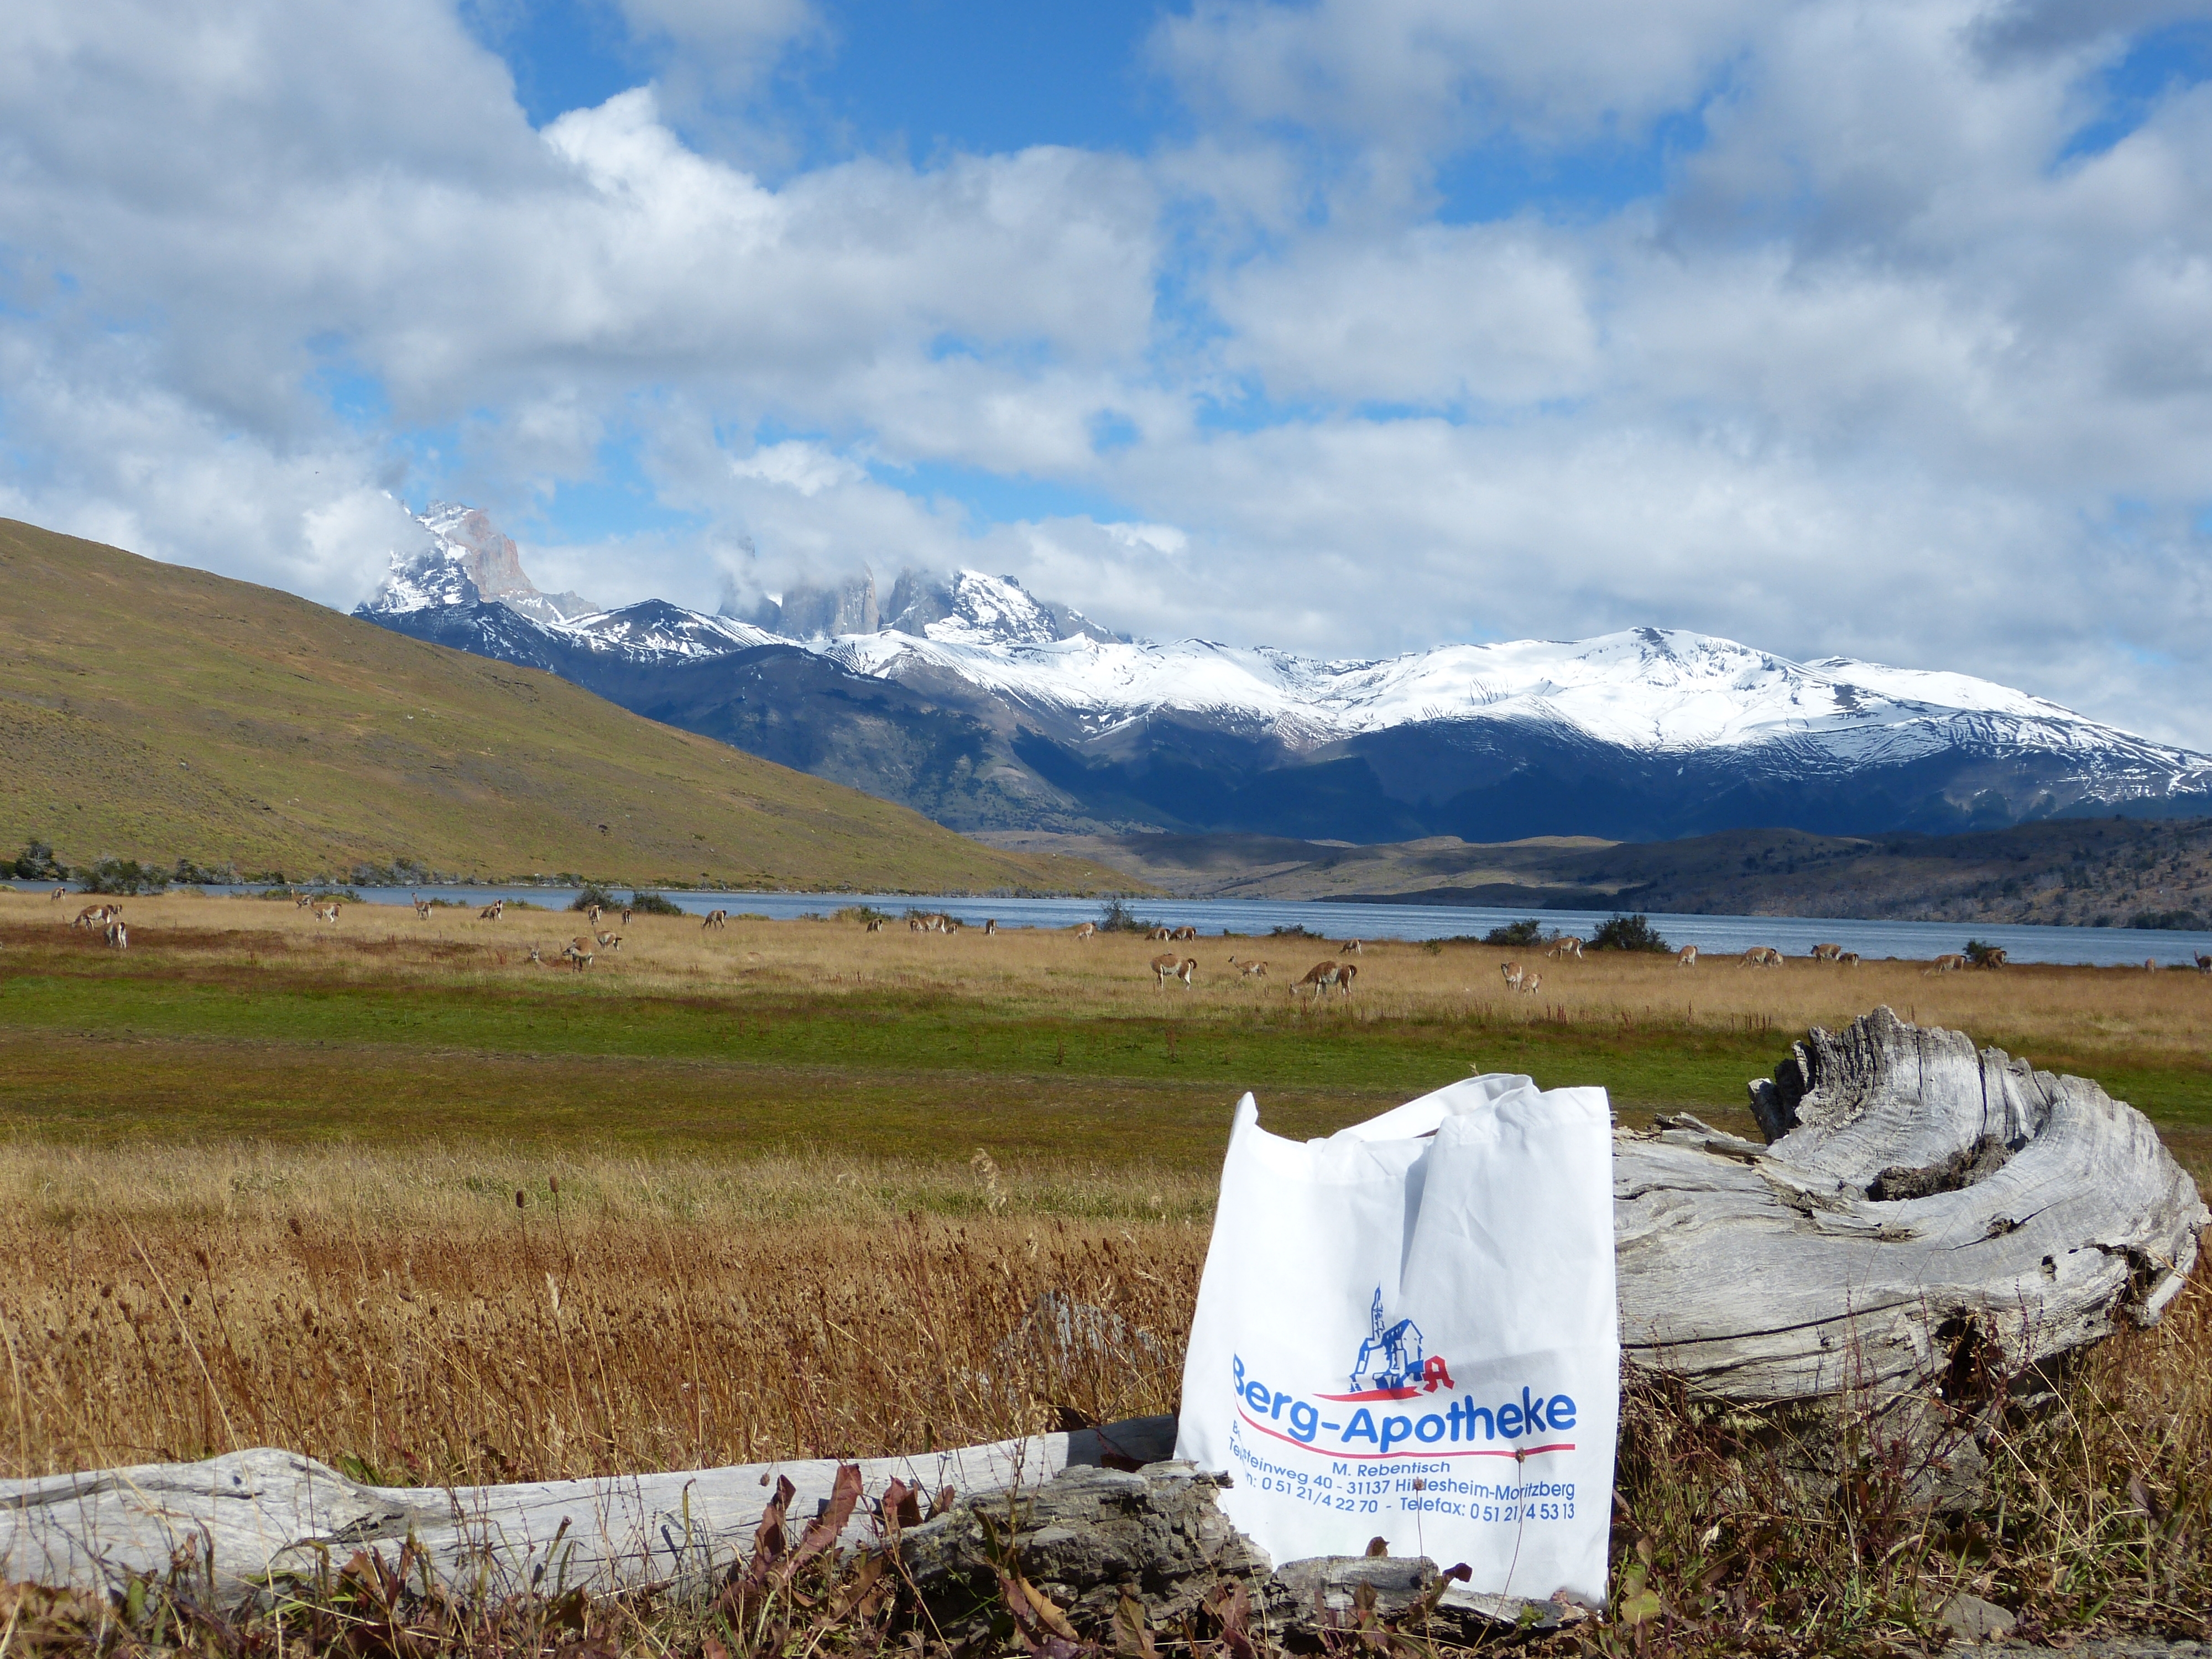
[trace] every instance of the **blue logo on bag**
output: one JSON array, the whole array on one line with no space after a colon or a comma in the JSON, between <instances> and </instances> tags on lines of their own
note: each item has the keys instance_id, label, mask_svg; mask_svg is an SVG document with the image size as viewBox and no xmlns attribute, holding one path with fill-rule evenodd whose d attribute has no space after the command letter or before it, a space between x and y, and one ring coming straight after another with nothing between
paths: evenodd
<instances>
[{"instance_id":1,"label":"blue logo on bag","mask_svg":"<svg viewBox=\"0 0 2212 1659\"><path fill-rule=\"evenodd\" d=\"M1574 1441L1531 1439L1573 1432L1579 1414L1573 1397L1522 1386L1492 1405L1461 1396L1443 1355L1425 1353L1420 1328L1409 1317L1389 1320L1379 1285L1370 1309L1370 1334L1361 1343L1350 1373L1351 1393L1291 1393L1249 1373L1242 1355L1232 1355L1233 1388L1242 1423L1273 1438L1328 1455L1353 1459L1405 1456L1522 1458L1576 1449ZM1401 1400L1420 1401L1405 1414L1376 1414L1368 1407ZM1346 1416L1340 1408L1347 1403L1358 1407Z\"/></svg>"},{"instance_id":2,"label":"blue logo on bag","mask_svg":"<svg viewBox=\"0 0 2212 1659\"><path fill-rule=\"evenodd\" d=\"M1352 1401L1410 1398L1417 1392L1434 1392L1437 1387L1455 1388L1443 1356L1424 1357L1422 1332L1409 1316L1387 1326L1382 1290L1378 1284L1370 1309L1370 1334L1361 1346L1349 1378L1350 1394L1321 1397Z\"/></svg>"}]
</instances>

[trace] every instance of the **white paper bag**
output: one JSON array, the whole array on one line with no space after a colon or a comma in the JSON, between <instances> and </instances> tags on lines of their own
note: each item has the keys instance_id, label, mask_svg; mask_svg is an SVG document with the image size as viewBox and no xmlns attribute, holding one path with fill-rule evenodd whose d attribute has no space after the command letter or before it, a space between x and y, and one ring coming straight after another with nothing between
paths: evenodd
<instances>
[{"instance_id":1,"label":"white paper bag","mask_svg":"<svg viewBox=\"0 0 2212 1659\"><path fill-rule=\"evenodd\" d=\"M1237 1105L1185 1366L1176 1455L1234 1476L1221 1508L1277 1561L1360 1553L1379 1534L1395 1554L1470 1565L1474 1591L1602 1603L1619 1406L1609 1104L1601 1088L1539 1091L1526 1076L1484 1075L1446 1088L1326 1139L1299 1144L1262 1131L1250 1094Z\"/></svg>"}]
</instances>

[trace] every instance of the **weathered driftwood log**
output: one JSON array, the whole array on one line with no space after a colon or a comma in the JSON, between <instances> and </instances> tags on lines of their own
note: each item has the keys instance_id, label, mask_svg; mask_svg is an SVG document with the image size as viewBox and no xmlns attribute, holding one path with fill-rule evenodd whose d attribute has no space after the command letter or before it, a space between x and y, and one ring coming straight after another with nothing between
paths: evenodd
<instances>
[{"instance_id":1,"label":"weathered driftwood log","mask_svg":"<svg viewBox=\"0 0 2212 1659\"><path fill-rule=\"evenodd\" d=\"M215 1595L230 1598L274 1576L313 1577L322 1561L337 1569L359 1548L393 1557L410 1536L447 1580L501 1589L592 1587L665 1581L728 1567L734 1546L751 1539L781 1477L797 1488L786 1513L804 1524L832 1494L837 1460L810 1460L619 1478L442 1489L369 1487L305 1456L262 1448L187 1464L152 1465L0 1483L0 1580L120 1586L131 1575L162 1576L177 1559L213 1565ZM915 1456L861 1460L863 1491L873 1501L895 1477L925 1492L1000 1492L1036 1486L1069 1467L1167 1458L1173 1451L1174 1419L1158 1417L1115 1426L1106 1444L1098 1431L1058 1433ZM847 1527L844 1541L857 1545L873 1534L871 1513L860 1512Z\"/></svg>"},{"instance_id":2,"label":"weathered driftwood log","mask_svg":"<svg viewBox=\"0 0 2212 1659\"><path fill-rule=\"evenodd\" d=\"M2151 1323L2191 1271L2208 1213L2196 1187L2142 1115L2088 1080L2041 1073L1954 1031L1913 1027L1881 1007L1838 1033L1814 1030L1768 1079L1752 1084L1752 1107L1768 1146L1722 1133L1688 1116L1664 1119L1657 1133L1616 1135L1615 1226L1623 1349L1632 1363L1680 1374L1696 1387L1733 1400L1772 1402L1865 1389L1880 1397L1941 1372L1968 1350L2012 1371L2105 1335L2120 1317Z\"/></svg>"}]
</instances>

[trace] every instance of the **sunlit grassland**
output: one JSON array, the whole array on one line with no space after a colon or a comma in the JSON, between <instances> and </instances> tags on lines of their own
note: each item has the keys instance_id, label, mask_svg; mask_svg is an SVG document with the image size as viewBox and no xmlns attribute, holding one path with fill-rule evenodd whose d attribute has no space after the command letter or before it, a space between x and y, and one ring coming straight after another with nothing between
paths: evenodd
<instances>
[{"instance_id":1,"label":"sunlit grassland","mask_svg":"<svg viewBox=\"0 0 2212 1659\"><path fill-rule=\"evenodd\" d=\"M1601 1084L1623 1110L1741 1115L1746 1079L1769 1072L1793 1036L1887 1003L1910 1019L1954 1026L2045 1066L2095 1077L2191 1145L2212 1122L2212 979L2185 972L2026 967L1930 977L1917 963L1761 969L1613 954L1555 963L1520 952L1544 977L1534 996L1509 991L1498 969L1513 953L1468 945L1367 944L1353 995L1294 1000L1287 984L1337 948L1310 940L1206 939L1176 948L1200 960L1196 986L1158 985L1146 962L1163 947L1128 934L1078 940L1065 932L865 933L856 923L636 917L583 974L556 965L560 945L586 930L582 916L510 908L502 919L349 905L334 927L281 902L181 896L125 902L131 948L112 952L42 897L0 894L0 1053L15 1131L81 1140L225 1136L402 1145L427 1135L726 1156L812 1149L939 1158L988 1143L998 1157L1141 1157L1200 1168L1217 1158L1233 1100L1250 1088L1273 1127L1316 1133L1477 1069L1528 1071L1543 1085ZM1266 979L1243 978L1229 957L1268 959Z\"/></svg>"}]
</instances>

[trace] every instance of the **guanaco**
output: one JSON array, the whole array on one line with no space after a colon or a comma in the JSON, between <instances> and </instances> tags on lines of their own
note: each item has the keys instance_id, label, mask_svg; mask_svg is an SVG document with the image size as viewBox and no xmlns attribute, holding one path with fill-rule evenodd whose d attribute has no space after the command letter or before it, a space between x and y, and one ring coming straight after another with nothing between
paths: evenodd
<instances>
[{"instance_id":1,"label":"guanaco","mask_svg":"<svg viewBox=\"0 0 2212 1659\"><path fill-rule=\"evenodd\" d=\"M1342 996L1348 997L1352 993L1354 981L1359 970L1357 964L1346 963L1340 965L1337 976L1337 988Z\"/></svg>"},{"instance_id":2,"label":"guanaco","mask_svg":"<svg viewBox=\"0 0 2212 1659\"><path fill-rule=\"evenodd\" d=\"M1085 922L1078 926L1074 930L1073 937L1079 940L1086 940L1096 935L1098 930L1096 923Z\"/></svg>"},{"instance_id":3,"label":"guanaco","mask_svg":"<svg viewBox=\"0 0 2212 1659\"><path fill-rule=\"evenodd\" d=\"M1363 942L1359 939L1354 939L1347 942L1340 948L1340 955L1364 954Z\"/></svg>"},{"instance_id":4,"label":"guanaco","mask_svg":"<svg viewBox=\"0 0 2212 1659\"><path fill-rule=\"evenodd\" d=\"M1512 990L1520 990L1527 974L1522 964L1516 961L1509 961L1500 965L1500 971L1506 986Z\"/></svg>"},{"instance_id":5,"label":"guanaco","mask_svg":"<svg viewBox=\"0 0 2212 1659\"><path fill-rule=\"evenodd\" d=\"M419 895L410 892L410 896L415 912L419 919L428 919L432 913L432 902L422 899Z\"/></svg>"},{"instance_id":6,"label":"guanaco","mask_svg":"<svg viewBox=\"0 0 2212 1659\"><path fill-rule=\"evenodd\" d=\"M600 933L594 931L594 936L599 945L611 951L618 953L622 944L622 935Z\"/></svg>"},{"instance_id":7,"label":"guanaco","mask_svg":"<svg viewBox=\"0 0 2212 1659\"><path fill-rule=\"evenodd\" d=\"M1294 1001L1302 990L1310 987L1317 1001L1328 988L1337 983L1342 970L1342 964L1334 960L1316 963L1297 981L1290 988L1290 993Z\"/></svg>"},{"instance_id":8,"label":"guanaco","mask_svg":"<svg viewBox=\"0 0 2212 1659\"><path fill-rule=\"evenodd\" d=\"M1167 936L1170 941L1195 941L1198 936L1196 927L1190 925L1185 925L1171 930Z\"/></svg>"},{"instance_id":9,"label":"guanaco","mask_svg":"<svg viewBox=\"0 0 2212 1659\"><path fill-rule=\"evenodd\" d=\"M1547 957L1564 959L1570 956L1577 960L1583 959L1585 941L1575 936L1560 936L1553 940L1547 950Z\"/></svg>"},{"instance_id":10,"label":"guanaco","mask_svg":"<svg viewBox=\"0 0 2212 1659\"><path fill-rule=\"evenodd\" d=\"M726 908L716 908L707 913L702 922L702 932L710 929L726 929L728 914Z\"/></svg>"},{"instance_id":11,"label":"guanaco","mask_svg":"<svg viewBox=\"0 0 2212 1659\"><path fill-rule=\"evenodd\" d=\"M1231 965L1237 966L1244 977L1267 977L1269 964L1264 960L1255 960L1241 962L1232 954L1228 959Z\"/></svg>"},{"instance_id":12,"label":"guanaco","mask_svg":"<svg viewBox=\"0 0 2212 1659\"><path fill-rule=\"evenodd\" d=\"M1693 968L1697 965L1699 953L1698 946L1692 945L1684 946L1677 954L1678 966L1684 968Z\"/></svg>"}]
</instances>

